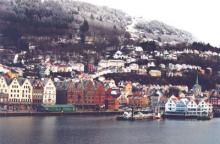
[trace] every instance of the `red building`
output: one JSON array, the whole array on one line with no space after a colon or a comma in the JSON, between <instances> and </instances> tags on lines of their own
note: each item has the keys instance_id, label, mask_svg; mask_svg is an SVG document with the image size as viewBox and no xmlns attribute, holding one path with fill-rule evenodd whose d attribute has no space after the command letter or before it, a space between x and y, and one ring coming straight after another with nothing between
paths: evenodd
<instances>
[{"instance_id":1,"label":"red building","mask_svg":"<svg viewBox=\"0 0 220 144\"><path fill-rule=\"evenodd\" d=\"M220 108L220 97L216 96L210 96L209 99L209 103L211 103L214 109L215 108Z\"/></svg>"},{"instance_id":2,"label":"red building","mask_svg":"<svg viewBox=\"0 0 220 144\"><path fill-rule=\"evenodd\" d=\"M78 101L74 99L75 97L74 98L74 93L75 93L77 89L76 90L75 86L73 82L70 82L67 87L67 104L72 104L76 101Z\"/></svg>"},{"instance_id":3,"label":"red building","mask_svg":"<svg viewBox=\"0 0 220 144\"><path fill-rule=\"evenodd\" d=\"M78 108L82 108L87 109L93 108L100 107L104 105L105 97L105 89L103 84L99 82L95 81L88 80L84 80L79 82L69 84L68 88L67 89L67 103L70 104L74 104L78 106Z\"/></svg>"},{"instance_id":4,"label":"red building","mask_svg":"<svg viewBox=\"0 0 220 144\"><path fill-rule=\"evenodd\" d=\"M115 89L109 88L109 90L108 88L106 92L105 103L105 108L109 110L115 110L119 108L120 104L118 99L117 99L120 95L120 91L119 89Z\"/></svg>"}]
</instances>

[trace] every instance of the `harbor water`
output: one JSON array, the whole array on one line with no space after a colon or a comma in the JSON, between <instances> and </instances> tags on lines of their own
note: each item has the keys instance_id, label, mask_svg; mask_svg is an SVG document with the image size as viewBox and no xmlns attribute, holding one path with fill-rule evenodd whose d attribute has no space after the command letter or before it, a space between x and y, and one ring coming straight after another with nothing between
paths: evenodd
<instances>
[{"instance_id":1,"label":"harbor water","mask_svg":"<svg viewBox=\"0 0 220 144\"><path fill-rule=\"evenodd\" d=\"M209 121L187 120L171 120L139 121L117 121L115 116L53 116L49 117L0 117L0 144L70 144L219 144L220 140L219 134L220 130L220 118L215 118Z\"/></svg>"}]
</instances>

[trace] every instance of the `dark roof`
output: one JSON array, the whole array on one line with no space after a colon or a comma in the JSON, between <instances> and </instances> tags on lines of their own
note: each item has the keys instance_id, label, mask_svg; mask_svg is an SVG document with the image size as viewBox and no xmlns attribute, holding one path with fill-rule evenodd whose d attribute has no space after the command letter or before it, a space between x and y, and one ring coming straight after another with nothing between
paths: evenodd
<instances>
[{"instance_id":1,"label":"dark roof","mask_svg":"<svg viewBox=\"0 0 220 144\"><path fill-rule=\"evenodd\" d=\"M20 85L21 86L22 86L25 80L24 78L17 78L18 82Z\"/></svg>"},{"instance_id":2,"label":"dark roof","mask_svg":"<svg viewBox=\"0 0 220 144\"><path fill-rule=\"evenodd\" d=\"M12 81L12 79L6 78L5 79L5 80L8 86L9 85L10 85Z\"/></svg>"},{"instance_id":3,"label":"dark roof","mask_svg":"<svg viewBox=\"0 0 220 144\"><path fill-rule=\"evenodd\" d=\"M70 82L72 81L63 81L61 82L56 82L55 85L57 90L67 90Z\"/></svg>"}]
</instances>

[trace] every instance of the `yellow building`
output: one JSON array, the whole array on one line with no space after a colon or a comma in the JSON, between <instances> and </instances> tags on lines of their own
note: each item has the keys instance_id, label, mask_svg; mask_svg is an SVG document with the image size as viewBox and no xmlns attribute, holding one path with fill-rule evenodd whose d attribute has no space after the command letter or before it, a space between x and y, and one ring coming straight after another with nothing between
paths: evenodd
<instances>
[{"instance_id":1,"label":"yellow building","mask_svg":"<svg viewBox=\"0 0 220 144\"><path fill-rule=\"evenodd\" d=\"M137 107L145 107L149 106L150 101L148 97L147 96L139 95L132 95L134 96L129 96L128 100L129 98L129 105Z\"/></svg>"},{"instance_id":2,"label":"yellow building","mask_svg":"<svg viewBox=\"0 0 220 144\"><path fill-rule=\"evenodd\" d=\"M129 80L129 82L127 82L124 88L125 95L128 95L126 96L131 95L132 95L132 84Z\"/></svg>"},{"instance_id":3,"label":"yellow building","mask_svg":"<svg viewBox=\"0 0 220 144\"><path fill-rule=\"evenodd\" d=\"M150 76L155 77L161 77L162 73L161 75L161 71L157 70L150 70L149 73Z\"/></svg>"}]
</instances>

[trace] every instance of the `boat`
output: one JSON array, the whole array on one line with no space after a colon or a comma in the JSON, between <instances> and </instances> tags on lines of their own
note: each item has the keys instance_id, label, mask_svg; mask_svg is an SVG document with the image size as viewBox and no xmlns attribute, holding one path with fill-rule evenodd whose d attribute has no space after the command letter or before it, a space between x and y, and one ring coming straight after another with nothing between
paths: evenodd
<instances>
[{"instance_id":1,"label":"boat","mask_svg":"<svg viewBox=\"0 0 220 144\"><path fill-rule=\"evenodd\" d=\"M132 117L132 112L124 112L122 115L118 116L117 115L117 120L133 120L131 119Z\"/></svg>"},{"instance_id":2,"label":"boat","mask_svg":"<svg viewBox=\"0 0 220 144\"><path fill-rule=\"evenodd\" d=\"M137 112L137 114L132 114L132 112L124 112L122 115L118 116L117 115L117 120L127 120L131 121L138 120L149 120L160 119L160 117L155 115L154 113L144 114L141 112Z\"/></svg>"},{"instance_id":3,"label":"boat","mask_svg":"<svg viewBox=\"0 0 220 144\"><path fill-rule=\"evenodd\" d=\"M154 114L153 120L154 118L156 120L157 119L161 119L161 114L160 113Z\"/></svg>"}]
</instances>

